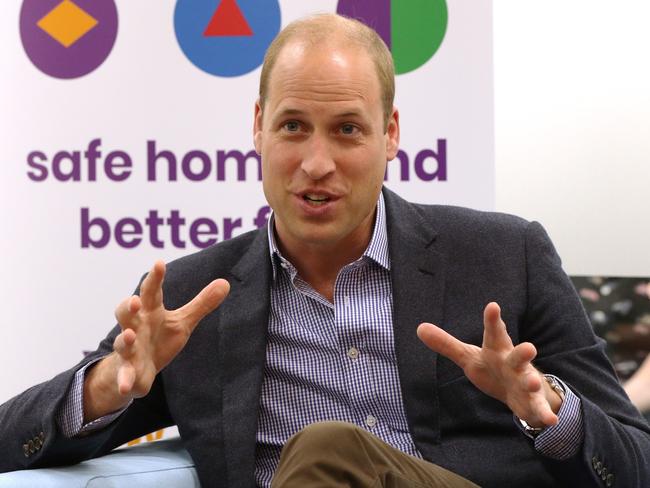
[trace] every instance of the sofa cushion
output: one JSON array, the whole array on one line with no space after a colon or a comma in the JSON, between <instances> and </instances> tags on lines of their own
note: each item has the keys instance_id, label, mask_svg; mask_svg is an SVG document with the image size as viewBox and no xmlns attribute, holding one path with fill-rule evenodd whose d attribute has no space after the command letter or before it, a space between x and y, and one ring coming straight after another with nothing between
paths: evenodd
<instances>
[{"instance_id":1,"label":"sofa cushion","mask_svg":"<svg viewBox=\"0 0 650 488\"><path fill-rule=\"evenodd\" d=\"M0 488L31 488L35 487L52 488L107 488L133 486L145 488L178 487L200 487L193 461L183 447L179 438L175 438L119 449L101 457L70 466L18 471L0 474Z\"/></svg>"}]
</instances>

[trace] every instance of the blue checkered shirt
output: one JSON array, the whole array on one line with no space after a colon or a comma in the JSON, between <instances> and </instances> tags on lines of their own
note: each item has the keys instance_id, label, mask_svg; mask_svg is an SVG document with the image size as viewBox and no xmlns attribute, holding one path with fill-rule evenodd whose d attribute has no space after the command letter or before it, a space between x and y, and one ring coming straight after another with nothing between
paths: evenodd
<instances>
[{"instance_id":1,"label":"blue checkered shirt","mask_svg":"<svg viewBox=\"0 0 650 488\"><path fill-rule=\"evenodd\" d=\"M291 436L311 423L329 420L345 421L366 429L397 449L414 456L421 457L409 432L397 367L393 335L390 266L384 200L381 194L378 202L373 234L366 250L360 258L341 269L335 283L333 304L328 301L301 278L292 264L281 255L275 243L272 217L269 222L268 233L273 271L266 363L259 407L259 423L257 435L255 477L258 486L268 487L278 463L282 447ZM560 420L557 425L546 429L533 440L537 451L554 459L565 459L576 453L582 443L583 427L580 399L563 383L566 397L558 414ZM69 437L93 431L110 423L122 410L83 426L82 408L84 368L77 373L67 399L58 416L58 422L64 434Z\"/></svg>"},{"instance_id":2,"label":"blue checkered shirt","mask_svg":"<svg viewBox=\"0 0 650 488\"><path fill-rule=\"evenodd\" d=\"M366 429L405 453L420 457L408 428L396 362L392 321L392 295L389 257L383 197L379 197L373 234L366 250L360 258L341 269L335 282L333 304L328 301L301 278L292 264L282 256L275 243L272 219L269 223L268 235L273 266L273 275L266 361L260 403L255 475L258 486L269 486L283 446L292 435L313 422L336 420L352 423Z\"/></svg>"}]
</instances>

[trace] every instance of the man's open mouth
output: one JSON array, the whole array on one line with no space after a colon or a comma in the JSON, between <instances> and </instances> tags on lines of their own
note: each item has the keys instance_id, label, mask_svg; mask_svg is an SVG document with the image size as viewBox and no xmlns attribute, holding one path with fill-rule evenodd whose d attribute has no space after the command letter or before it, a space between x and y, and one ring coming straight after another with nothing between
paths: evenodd
<instances>
[{"instance_id":1,"label":"man's open mouth","mask_svg":"<svg viewBox=\"0 0 650 488\"><path fill-rule=\"evenodd\" d=\"M313 204L317 205L321 205L330 201L330 197L324 195L312 194L305 194L304 196L303 194L303 199Z\"/></svg>"}]
</instances>

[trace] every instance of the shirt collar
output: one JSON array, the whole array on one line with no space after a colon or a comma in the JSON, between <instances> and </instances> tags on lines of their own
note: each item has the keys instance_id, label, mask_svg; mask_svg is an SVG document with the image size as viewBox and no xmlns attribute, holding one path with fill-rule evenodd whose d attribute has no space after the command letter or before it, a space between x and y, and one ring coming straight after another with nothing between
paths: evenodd
<instances>
[{"instance_id":1,"label":"shirt collar","mask_svg":"<svg viewBox=\"0 0 650 488\"><path fill-rule=\"evenodd\" d=\"M375 222L371 239L361 258L366 257L372 260L385 269L390 271L390 261L388 245L385 206L383 194L380 192L376 208ZM267 230L273 275L275 281L278 263L288 269L293 278L296 272L294 267L287 259L283 257L279 249L276 244L274 232L274 213L272 212L267 225Z\"/></svg>"}]
</instances>

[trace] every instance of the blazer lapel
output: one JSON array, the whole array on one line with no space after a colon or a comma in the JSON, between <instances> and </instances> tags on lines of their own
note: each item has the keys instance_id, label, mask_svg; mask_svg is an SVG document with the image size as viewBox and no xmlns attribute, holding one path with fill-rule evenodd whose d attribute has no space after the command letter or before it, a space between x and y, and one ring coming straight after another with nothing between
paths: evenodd
<instances>
[{"instance_id":1,"label":"blazer lapel","mask_svg":"<svg viewBox=\"0 0 650 488\"><path fill-rule=\"evenodd\" d=\"M385 188L384 193L386 205L389 248L391 259L391 274L393 297L393 321L396 356L406 412L411 433L421 453L425 445L437 444L440 439L436 377L436 364L437 354L426 347L416 336L416 329L421 322L430 322L440 325L443 321L443 306L445 282L445 256L435 250L436 232L417 207L407 202Z\"/></svg>"},{"instance_id":2,"label":"blazer lapel","mask_svg":"<svg viewBox=\"0 0 650 488\"><path fill-rule=\"evenodd\" d=\"M260 231L250 247L231 272L231 293L222 306L219 352L220 371L223 388L223 420L224 444L228 476L228 486L253 486L256 437L260 392L262 386L270 305L270 292L271 266L266 229Z\"/></svg>"}]
</instances>

